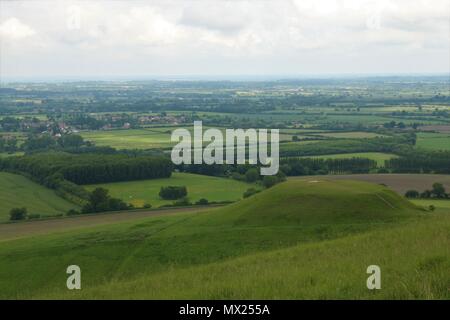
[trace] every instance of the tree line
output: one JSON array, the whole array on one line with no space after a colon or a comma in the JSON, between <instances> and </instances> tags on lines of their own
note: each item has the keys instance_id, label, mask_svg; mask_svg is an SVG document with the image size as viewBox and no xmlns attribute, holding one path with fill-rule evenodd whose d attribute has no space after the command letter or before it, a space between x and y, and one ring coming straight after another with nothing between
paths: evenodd
<instances>
[{"instance_id":1,"label":"tree line","mask_svg":"<svg viewBox=\"0 0 450 320\"><path fill-rule=\"evenodd\" d=\"M279 175L291 176L327 174L367 173L373 170L377 169L377 161L367 158L353 157L338 159L304 158L298 157L280 158L280 164ZM223 177L228 176L240 181L254 182L259 179L263 179L259 175L259 165L251 165L247 164L233 165L226 164L220 165L192 164L190 165L179 165L175 167L178 171L214 176L219 176Z\"/></svg>"},{"instance_id":2,"label":"tree line","mask_svg":"<svg viewBox=\"0 0 450 320\"><path fill-rule=\"evenodd\" d=\"M422 198L426 199L430 198L445 199L450 197L450 195L446 193L446 190L443 184L437 182L432 185L432 189L430 190L426 190L420 193L416 190L409 190L405 193L405 197L414 199L415 198Z\"/></svg>"},{"instance_id":3,"label":"tree line","mask_svg":"<svg viewBox=\"0 0 450 320\"><path fill-rule=\"evenodd\" d=\"M33 177L39 182L44 184L49 177L56 176L80 185L85 184L99 183L158 178L165 178L170 177L173 168L170 159L163 157L142 156L132 157L125 154L73 154L62 152L47 152L11 158L0 159L0 170L23 172Z\"/></svg>"},{"instance_id":4,"label":"tree line","mask_svg":"<svg viewBox=\"0 0 450 320\"><path fill-rule=\"evenodd\" d=\"M385 161L385 168L394 173L439 173L446 174L450 173L450 151L432 151L428 152L420 151L404 152L399 158L395 158Z\"/></svg>"},{"instance_id":5,"label":"tree line","mask_svg":"<svg viewBox=\"0 0 450 320\"><path fill-rule=\"evenodd\" d=\"M342 153L344 150L346 153L369 152L386 152L391 153L406 152L412 149L416 142L416 137L414 133L410 133L406 134L401 134L389 137L379 137L368 139L348 139L336 140L332 139L328 140L324 140L317 143L302 144L292 143L280 143L280 157L294 157L318 155L333 154Z\"/></svg>"},{"instance_id":6,"label":"tree line","mask_svg":"<svg viewBox=\"0 0 450 320\"><path fill-rule=\"evenodd\" d=\"M332 174L364 173L368 173L372 170L377 168L377 162L371 159L352 157L353 158L341 159L331 159L309 158L287 158L281 159L280 164L281 164L280 168L286 175L291 176L311 175Z\"/></svg>"}]
</instances>

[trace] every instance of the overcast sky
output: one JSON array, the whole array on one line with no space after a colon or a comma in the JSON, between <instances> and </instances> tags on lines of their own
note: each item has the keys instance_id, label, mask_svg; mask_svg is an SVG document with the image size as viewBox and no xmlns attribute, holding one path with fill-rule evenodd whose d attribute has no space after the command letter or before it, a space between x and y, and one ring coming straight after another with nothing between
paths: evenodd
<instances>
[{"instance_id":1,"label":"overcast sky","mask_svg":"<svg viewBox=\"0 0 450 320\"><path fill-rule=\"evenodd\" d=\"M395 73L450 73L450 0L264 0L242 1L238 0L148 1L10 1L0 0L0 30L1 48L0 74L2 79L26 77L145 77L183 75L285 75Z\"/></svg>"}]
</instances>

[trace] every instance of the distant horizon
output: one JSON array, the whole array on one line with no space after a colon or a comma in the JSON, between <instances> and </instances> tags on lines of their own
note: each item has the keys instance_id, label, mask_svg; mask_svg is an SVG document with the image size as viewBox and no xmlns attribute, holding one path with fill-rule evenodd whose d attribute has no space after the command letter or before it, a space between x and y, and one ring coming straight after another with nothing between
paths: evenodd
<instances>
[{"instance_id":1,"label":"distant horizon","mask_svg":"<svg viewBox=\"0 0 450 320\"><path fill-rule=\"evenodd\" d=\"M448 77L450 82L450 72L443 72L441 73L433 72L427 73L316 73L294 74L266 74L262 75L254 74L233 74L227 75L213 74L209 75L205 74L155 75L124 75L104 76L100 75L80 76L75 75L57 76L35 76L13 77L0 77L0 83L29 82L88 82L103 81L107 82L114 81L202 81L267 81L294 80L323 79L347 79L395 77Z\"/></svg>"}]
</instances>

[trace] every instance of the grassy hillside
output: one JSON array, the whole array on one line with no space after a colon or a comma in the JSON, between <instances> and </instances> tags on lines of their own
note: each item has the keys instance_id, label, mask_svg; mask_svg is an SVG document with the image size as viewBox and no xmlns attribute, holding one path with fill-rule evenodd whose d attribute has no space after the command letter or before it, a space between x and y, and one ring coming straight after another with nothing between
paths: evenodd
<instances>
[{"instance_id":1,"label":"grassy hillside","mask_svg":"<svg viewBox=\"0 0 450 320\"><path fill-rule=\"evenodd\" d=\"M433 216L421 221L386 230L379 230L360 235L316 243L295 246L291 248L256 254L222 262L178 270L165 271L157 274L149 274L130 281L115 280L105 284L75 293L66 291L48 292L46 298L100 298L195 299L450 299L448 288L450 281L450 241L448 237L450 230L450 214ZM366 268L373 263L381 267L381 290L368 290L366 286Z\"/></svg>"},{"instance_id":2,"label":"grassy hillside","mask_svg":"<svg viewBox=\"0 0 450 320\"><path fill-rule=\"evenodd\" d=\"M232 201L239 200L247 189L251 187L256 187L256 185L249 184L231 179L184 173L173 173L170 178L162 179L157 179L123 182L92 185L85 186L87 190L92 190L97 187L102 187L108 189L113 197L117 197L138 207L142 207L145 203L149 203L154 207L172 203L173 201L163 200L158 196L161 187L170 185L175 186L186 186L188 190L188 198L193 202L197 201L202 198L206 198L210 201Z\"/></svg>"},{"instance_id":3,"label":"grassy hillside","mask_svg":"<svg viewBox=\"0 0 450 320\"><path fill-rule=\"evenodd\" d=\"M231 225L272 226L278 225L299 226L322 224L351 223L365 223L392 220L408 215L413 211L418 209L414 205L400 197L388 188L363 182L349 181L331 181L316 179L306 180L295 180L278 185L274 188L265 192L257 194L249 200L237 203L222 209L221 214L217 214L211 217L207 222L223 225L227 223Z\"/></svg>"},{"instance_id":4,"label":"grassy hillside","mask_svg":"<svg viewBox=\"0 0 450 320\"><path fill-rule=\"evenodd\" d=\"M82 267L83 290L77 294L91 294L96 287L136 281L150 276L155 277L162 276L159 280L163 282L179 273L181 278L196 268L207 268L209 264L232 263L227 261L253 254L276 254L269 251L291 248L349 236L376 229L389 229L417 219L427 214L386 188L362 182L342 181L338 182L288 181L235 204L207 212L178 214L165 217L161 216L106 226L88 228L83 230L0 242L0 277L2 284L0 298L57 296L66 297L65 282L65 268L72 263ZM242 294L248 294L248 288L236 282L235 288L228 292L227 285L213 296L205 291L205 297L225 298L235 296L243 288ZM280 297L272 284L263 287L259 292ZM130 297L139 292L124 286L128 288L121 292L122 297ZM223 283L210 278L205 285L220 287ZM154 290L164 290L164 296L183 294L175 292L168 293L169 287ZM103 291L103 297L113 297L120 293ZM265 268L265 257L257 261L261 268ZM191 279L185 278L178 284L189 283ZM329 295L341 296L337 291L330 291ZM147 293L157 298L158 292ZM186 297L190 296L190 292L183 292Z\"/></svg>"},{"instance_id":5,"label":"grassy hillside","mask_svg":"<svg viewBox=\"0 0 450 320\"><path fill-rule=\"evenodd\" d=\"M21 207L25 207L28 209L28 213L37 213L45 215L50 215L67 212L70 208L75 208L77 206L56 195L54 191L46 188L20 175L13 174L4 172L0 172L0 222L5 221L9 219L9 212L12 208Z\"/></svg>"}]
</instances>

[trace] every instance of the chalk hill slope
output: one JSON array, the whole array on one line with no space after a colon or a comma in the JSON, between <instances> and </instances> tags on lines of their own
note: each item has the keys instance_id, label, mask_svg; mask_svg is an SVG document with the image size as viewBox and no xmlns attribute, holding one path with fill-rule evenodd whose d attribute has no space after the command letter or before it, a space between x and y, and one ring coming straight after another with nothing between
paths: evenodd
<instances>
[{"instance_id":1,"label":"chalk hill slope","mask_svg":"<svg viewBox=\"0 0 450 320\"><path fill-rule=\"evenodd\" d=\"M285 257L273 252L312 245L347 238L350 246L353 241L360 241L350 237L376 230L390 230L409 221L416 221L429 214L421 210L383 186L363 182L341 181L304 181L296 180L282 183L232 205L203 212L151 217L111 225L99 226L58 233L0 242L0 278L2 285L0 298L12 298L67 297L79 298L96 295L96 288L102 287L100 297L158 297L158 291L165 297L190 297L190 291L176 286L152 288L152 295L142 287L136 292L134 284L118 290L122 282L129 284L147 280L156 285L177 274L177 284L188 283L190 274L189 270L208 271L208 265L225 263L224 268L230 273L235 266L226 262L255 255L256 266L271 268L277 264L269 264ZM249 282L245 288L239 285L245 281L244 276L227 291L228 285L214 278L202 279L213 290L205 293L205 298L219 298L236 297L237 292L244 292L238 297L281 297L282 289L276 289L271 281L259 287L258 295L245 294L252 288ZM82 270L83 291L69 293L65 286L67 277L65 270L71 264L79 265ZM336 263L337 255L327 254L328 258L320 255L314 260L321 264ZM246 259L238 266L242 275L256 273L260 271L246 268ZM280 269L272 269L273 274L261 275L276 279L283 274ZM303 248L293 255L302 263ZM346 295L329 293L332 297L351 296L351 287ZM192 297L201 298L202 293L192 291ZM414 254L408 253L406 258L413 258ZM178 295L178 289L184 290L182 295ZM292 272L298 269L291 264ZM330 253L334 244L330 243Z\"/></svg>"},{"instance_id":2,"label":"chalk hill slope","mask_svg":"<svg viewBox=\"0 0 450 320\"><path fill-rule=\"evenodd\" d=\"M293 180L282 183L268 190L262 192L244 200L210 214L206 220L204 216L197 218L208 224L231 224L237 226L266 226L295 225L301 226L310 224L372 222L390 220L408 216L421 211L418 207L384 186L364 182L352 181L331 181L317 179L309 181Z\"/></svg>"}]
</instances>

